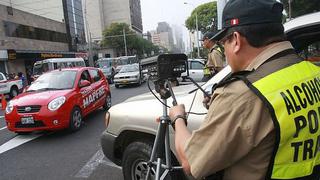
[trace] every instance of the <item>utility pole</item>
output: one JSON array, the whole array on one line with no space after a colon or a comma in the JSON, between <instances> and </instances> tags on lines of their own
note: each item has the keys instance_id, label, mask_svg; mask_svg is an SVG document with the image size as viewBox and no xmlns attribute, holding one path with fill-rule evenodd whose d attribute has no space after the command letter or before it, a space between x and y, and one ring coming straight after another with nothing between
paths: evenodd
<instances>
[{"instance_id":1,"label":"utility pole","mask_svg":"<svg viewBox=\"0 0 320 180\"><path fill-rule=\"evenodd\" d=\"M197 37L196 35L197 39L196 42L197 40L197 58L200 58L200 54L199 41L199 36L198 23L198 19L197 10L196 13L196 29Z\"/></svg>"},{"instance_id":2,"label":"utility pole","mask_svg":"<svg viewBox=\"0 0 320 180\"><path fill-rule=\"evenodd\" d=\"M125 52L125 56L127 56L128 52L127 54L127 50L126 37L125 28L123 28L123 36L124 40Z\"/></svg>"},{"instance_id":3,"label":"utility pole","mask_svg":"<svg viewBox=\"0 0 320 180\"><path fill-rule=\"evenodd\" d=\"M197 44L197 58L200 58L200 53L199 40L199 36L198 21L198 16L197 11L195 11L196 15L195 13L196 19L196 36L197 40L196 38ZM193 6L194 10L197 8L193 5L193 4L185 2L184 3L184 4Z\"/></svg>"},{"instance_id":4,"label":"utility pole","mask_svg":"<svg viewBox=\"0 0 320 180\"><path fill-rule=\"evenodd\" d=\"M218 30L222 29L222 15L224 7L226 4L228 0L217 0L217 8L218 24L218 28L217 28Z\"/></svg>"},{"instance_id":5,"label":"utility pole","mask_svg":"<svg viewBox=\"0 0 320 180\"><path fill-rule=\"evenodd\" d=\"M288 14L289 16L289 20L291 20L292 15L291 2L293 0L288 0L289 10Z\"/></svg>"}]
</instances>

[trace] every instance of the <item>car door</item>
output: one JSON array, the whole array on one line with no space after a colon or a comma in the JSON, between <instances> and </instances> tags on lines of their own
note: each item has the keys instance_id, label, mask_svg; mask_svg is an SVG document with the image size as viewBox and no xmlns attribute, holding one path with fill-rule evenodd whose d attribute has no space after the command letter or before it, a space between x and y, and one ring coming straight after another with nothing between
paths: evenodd
<instances>
[{"instance_id":1,"label":"car door","mask_svg":"<svg viewBox=\"0 0 320 180\"><path fill-rule=\"evenodd\" d=\"M189 72L189 78L190 76L193 80L197 81L201 81L203 77L203 72L204 64L198 61L190 61Z\"/></svg>"},{"instance_id":2,"label":"car door","mask_svg":"<svg viewBox=\"0 0 320 180\"><path fill-rule=\"evenodd\" d=\"M89 70L85 70L81 73L80 78L78 83L78 87L79 86L82 99L81 101L82 103L81 107L83 114L84 115L88 114L93 108L93 95L94 89L92 83L91 77L88 71ZM82 81L89 81L90 83L90 85L82 87L80 87L80 85Z\"/></svg>"},{"instance_id":3,"label":"car door","mask_svg":"<svg viewBox=\"0 0 320 180\"><path fill-rule=\"evenodd\" d=\"M104 79L98 69L90 69L89 72L92 80L93 80L92 84L93 92L93 98L94 100L93 105L93 109L91 110L94 110L103 105L105 101L104 100L105 96L104 95L105 93L106 83Z\"/></svg>"}]
</instances>

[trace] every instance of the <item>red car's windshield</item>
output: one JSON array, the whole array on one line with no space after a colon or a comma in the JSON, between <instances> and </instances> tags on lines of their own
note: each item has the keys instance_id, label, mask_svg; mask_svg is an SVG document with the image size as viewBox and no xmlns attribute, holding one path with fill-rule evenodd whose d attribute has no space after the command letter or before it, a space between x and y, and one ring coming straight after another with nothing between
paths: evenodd
<instances>
[{"instance_id":1,"label":"red car's windshield","mask_svg":"<svg viewBox=\"0 0 320 180\"><path fill-rule=\"evenodd\" d=\"M47 73L42 75L35 81L34 81L28 89L27 92L29 91L46 90L54 90L69 89L73 88L75 79L76 77L77 71L71 70L69 71L55 71Z\"/></svg>"}]
</instances>

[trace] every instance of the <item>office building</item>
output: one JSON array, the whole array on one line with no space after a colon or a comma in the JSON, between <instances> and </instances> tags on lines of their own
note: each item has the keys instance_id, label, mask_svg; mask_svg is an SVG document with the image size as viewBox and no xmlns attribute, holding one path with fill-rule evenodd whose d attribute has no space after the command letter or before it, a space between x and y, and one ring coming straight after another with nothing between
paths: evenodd
<instances>
[{"instance_id":1,"label":"office building","mask_svg":"<svg viewBox=\"0 0 320 180\"><path fill-rule=\"evenodd\" d=\"M33 7L28 7L26 1L22 0L16 1L12 0L9 4L3 0L0 3L0 71L6 73L14 73L23 72L29 80L31 75L34 62L44 59L50 58L73 57L82 57L86 55L86 53L82 53L70 52L70 45L68 35L70 29L67 30L66 25L58 12L55 14L45 13L36 15L35 10L41 7L39 1L34 0L32 4L29 0L29 5L33 4ZM61 4L56 4L61 7L62 1ZM48 4L52 0L48 0ZM48 14L48 17L43 16ZM18 9L14 7L20 7Z\"/></svg>"},{"instance_id":2,"label":"office building","mask_svg":"<svg viewBox=\"0 0 320 180\"><path fill-rule=\"evenodd\" d=\"M90 30L92 40L98 41L102 40L102 33L104 29L108 27L113 23L125 23L129 25L129 27L137 33L142 35L143 29L142 25L141 8L140 0L91 0L89 1L87 0L84 7L86 15L88 26L89 32Z\"/></svg>"},{"instance_id":3,"label":"office building","mask_svg":"<svg viewBox=\"0 0 320 180\"><path fill-rule=\"evenodd\" d=\"M154 44L163 48L165 48L169 51L175 50L174 49L174 41L171 27L169 25L167 22L159 22L156 31L150 31L152 39L153 44Z\"/></svg>"},{"instance_id":4,"label":"office building","mask_svg":"<svg viewBox=\"0 0 320 180\"><path fill-rule=\"evenodd\" d=\"M1 0L0 4L19 10L50 19L58 22L65 23L67 35L67 40L69 44L69 51L84 51L86 42L85 37L85 32L83 16L82 5L82 0L47 0L43 1L35 0Z\"/></svg>"}]
</instances>

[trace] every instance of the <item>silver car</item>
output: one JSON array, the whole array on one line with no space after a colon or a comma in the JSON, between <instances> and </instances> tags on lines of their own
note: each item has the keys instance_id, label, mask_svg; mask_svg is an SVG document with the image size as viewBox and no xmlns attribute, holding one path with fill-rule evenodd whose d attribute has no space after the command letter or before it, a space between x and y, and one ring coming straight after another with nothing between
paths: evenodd
<instances>
[{"instance_id":1,"label":"silver car","mask_svg":"<svg viewBox=\"0 0 320 180\"><path fill-rule=\"evenodd\" d=\"M115 75L113 80L116 88L119 88L120 85L124 85L133 84L141 85L143 80L140 66L138 63L136 63L134 64L126 65L122 66L120 71Z\"/></svg>"},{"instance_id":2,"label":"silver car","mask_svg":"<svg viewBox=\"0 0 320 180\"><path fill-rule=\"evenodd\" d=\"M198 59L188 59L188 67L189 77L193 79L193 80L197 82L201 82L204 74L203 71L204 65L205 67L204 60ZM186 72L181 74L182 81L185 81L186 79L187 74Z\"/></svg>"},{"instance_id":3,"label":"silver car","mask_svg":"<svg viewBox=\"0 0 320 180\"><path fill-rule=\"evenodd\" d=\"M121 165L125 179L140 179L135 177L143 174L147 167L147 163L150 157L154 140L158 125L155 121L157 117L162 116L162 112L163 108L161 103L154 98L150 93L145 94L130 98L123 102L114 106L109 110L110 114L109 119L106 119L106 129L103 133L101 139L102 148L105 156L116 164ZM302 53L308 61L309 55L320 57L319 51L320 43L320 12L294 19L290 24L284 25L287 36L292 43L298 53ZM188 128L191 130L198 129L207 112L202 103L203 97L203 93L192 85L177 86L173 90L179 104L185 104L185 107L188 112L193 112L188 114ZM219 82L223 78L231 71L228 65L201 87L210 92L212 85ZM175 154L173 132L172 128L170 128L170 146L173 154ZM171 179L184 179L182 173ZM168 105L172 105L172 100L168 98Z\"/></svg>"}]
</instances>

